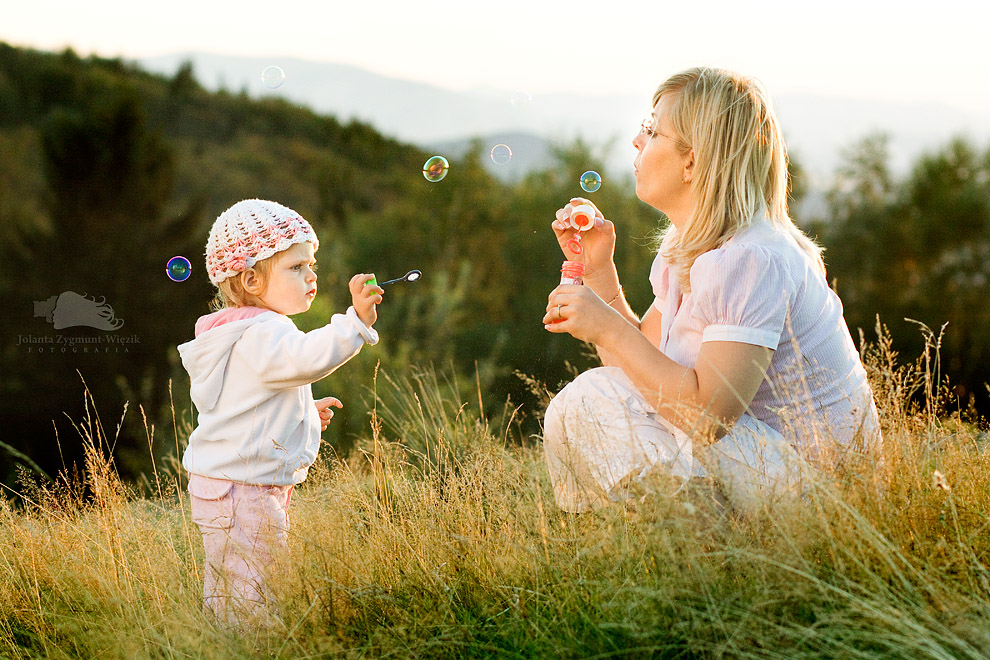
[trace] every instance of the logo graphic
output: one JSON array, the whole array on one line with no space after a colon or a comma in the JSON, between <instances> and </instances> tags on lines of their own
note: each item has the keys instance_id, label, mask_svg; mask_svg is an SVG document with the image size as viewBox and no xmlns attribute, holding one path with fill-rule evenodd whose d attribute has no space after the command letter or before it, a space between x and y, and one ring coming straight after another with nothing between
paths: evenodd
<instances>
[{"instance_id":1,"label":"logo graphic","mask_svg":"<svg viewBox=\"0 0 990 660\"><path fill-rule=\"evenodd\" d=\"M101 297L98 302L95 297L90 298L71 291L67 291L43 301L34 301L34 317L45 317L46 322L52 323L55 329L60 329L79 326L86 326L104 330L117 330L124 325L124 320L116 318L112 307L105 303L105 297Z\"/></svg>"}]
</instances>

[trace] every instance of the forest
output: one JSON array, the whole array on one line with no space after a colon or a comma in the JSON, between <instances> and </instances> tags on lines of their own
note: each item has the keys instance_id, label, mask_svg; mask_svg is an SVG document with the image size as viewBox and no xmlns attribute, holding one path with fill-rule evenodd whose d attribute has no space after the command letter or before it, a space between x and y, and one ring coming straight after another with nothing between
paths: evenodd
<instances>
[{"instance_id":1,"label":"forest","mask_svg":"<svg viewBox=\"0 0 990 660\"><path fill-rule=\"evenodd\" d=\"M324 436L327 451L346 455L368 424L382 378L411 390L424 381L440 382L464 401L480 402L485 415L504 418L513 442L533 443L546 397L596 359L588 346L545 332L540 322L548 293L558 281L561 257L549 226L555 210L581 192L580 173L597 169L606 183L590 197L620 229L616 257L629 303L642 313L653 300L647 278L663 216L637 200L631 181L610 176L596 147L580 141L557 149L555 166L507 183L493 178L480 163L491 147L478 139L468 155L450 162L449 175L435 184L422 176L423 162L433 154L384 136L367 124L339 121L277 98L252 98L242 91L206 92L189 64L170 77L148 73L125 61L17 48L0 43L0 293L5 301L0 330L0 483L13 485L24 470L50 476L78 465L84 455L75 426L93 412L84 392L90 391L121 476L136 481L158 463L173 462L195 416L176 346L192 338L195 319L208 312L213 293L202 262L206 237L216 216L235 201L255 197L279 201L307 218L320 236L320 292L310 311L293 319L303 331L319 327L349 304L346 282L354 272L374 272L381 281L420 268L422 281L390 289L378 313L381 342L314 387L314 396L336 396L346 404ZM830 282L842 299L853 338L875 341L879 324L890 329L895 353L913 358L925 347L921 323L941 336L937 377L946 380L954 407L976 421L990 410L990 150L962 136L918 158L905 177L892 176L884 133L844 146L844 160L827 195L828 217L794 219L824 246ZM60 327L51 316L52 298L69 294L108 325ZM178 254L191 260L192 275L180 283L167 277L165 263ZM793 209L806 190L799 162L791 161Z\"/></svg>"}]
</instances>

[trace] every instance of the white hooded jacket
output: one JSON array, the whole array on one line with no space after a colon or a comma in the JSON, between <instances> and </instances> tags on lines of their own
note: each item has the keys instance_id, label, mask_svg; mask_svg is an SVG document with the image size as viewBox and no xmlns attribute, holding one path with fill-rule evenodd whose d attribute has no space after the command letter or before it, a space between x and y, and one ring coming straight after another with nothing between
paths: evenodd
<instances>
[{"instance_id":1,"label":"white hooded jacket","mask_svg":"<svg viewBox=\"0 0 990 660\"><path fill-rule=\"evenodd\" d=\"M183 364L191 379L191 398L198 411L198 421L183 458L183 467L192 474L250 484L281 486L302 483L320 448L320 420L310 384L325 377L356 355L365 343L377 344L378 332L364 325L352 307L344 314L335 314L328 325L304 334L289 318L276 312L252 308L229 309L200 318L195 339L177 347Z\"/></svg>"}]
</instances>

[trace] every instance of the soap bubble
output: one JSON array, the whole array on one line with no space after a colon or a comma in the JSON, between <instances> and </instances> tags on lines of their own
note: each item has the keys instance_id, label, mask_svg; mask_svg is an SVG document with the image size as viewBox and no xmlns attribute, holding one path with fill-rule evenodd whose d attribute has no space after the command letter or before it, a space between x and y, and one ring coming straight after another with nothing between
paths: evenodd
<instances>
[{"instance_id":1,"label":"soap bubble","mask_svg":"<svg viewBox=\"0 0 990 660\"><path fill-rule=\"evenodd\" d=\"M602 181L601 176L596 171L590 170L582 173L580 180L580 186L585 192L592 193L596 191L600 188Z\"/></svg>"},{"instance_id":2,"label":"soap bubble","mask_svg":"<svg viewBox=\"0 0 990 660\"><path fill-rule=\"evenodd\" d=\"M446 176L449 168L449 163L443 156L433 156L427 160L423 167L423 174L426 179L431 182L439 182Z\"/></svg>"},{"instance_id":3,"label":"soap bubble","mask_svg":"<svg viewBox=\"0 0 990 660\"><path fill-rule=\"evenodd\" d=\"M166 267L166 273L171 280L177 282L185 281L191 275L191 264L189 260L182 256L175 256L168 261Z\"/></svg>"},{"instance_id":4,"label":"soap bubble","mask_svg":"<svg viewBox=\"0 0 990 660\"><path fill-rule=\"evenodd\" d=\"M269 66L263 70L261 77L264 84L271 89L275 89L281 86L285 80L285 73L279 66Z\"/></svg>"},{"instance_id":5,"label":"soap bubble","mask_svg":"<svg viewBox=\"0 0 990 660\"><path fill-rule=\"evenodd\" d=\"M491 160L498 165L503 165L508 163L512 157L512 151L506 144L497 144L492 149L490 153Z\"/></svg>"},{"instance_id":6,"label":"soap bubble","mask_svg":"<svg viewBox=\"0 0 990 660\"><path fill-rule=\"evenodd\" d=\"M529 106L533 99L531 95L527 92L521 90L514 93L510 100L511 105L515 108L519 109L523 109Z\"/></svg>"}]
</instances>

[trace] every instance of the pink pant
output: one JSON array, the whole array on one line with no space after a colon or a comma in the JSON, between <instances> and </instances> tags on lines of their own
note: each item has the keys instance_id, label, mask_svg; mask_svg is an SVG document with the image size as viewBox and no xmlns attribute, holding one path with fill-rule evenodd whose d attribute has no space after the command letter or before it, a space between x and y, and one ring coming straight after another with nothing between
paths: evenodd
<instances>
[{"instance_id":1,"label":"pink pant","mask_svg":"<svg viewBox=\"0 0 990 660\"><path fill-rule=\"evenodd\" d=\"M286 548L289 523L287 512L293 486L264 486L245 484L192 474L189 480L192 517L202 532L205 551L204 605L221 623L238 626L252 620L270 618L272 613L267 604L266 584L270 568L277 554Z\"/></svg>"}]
</instances>

